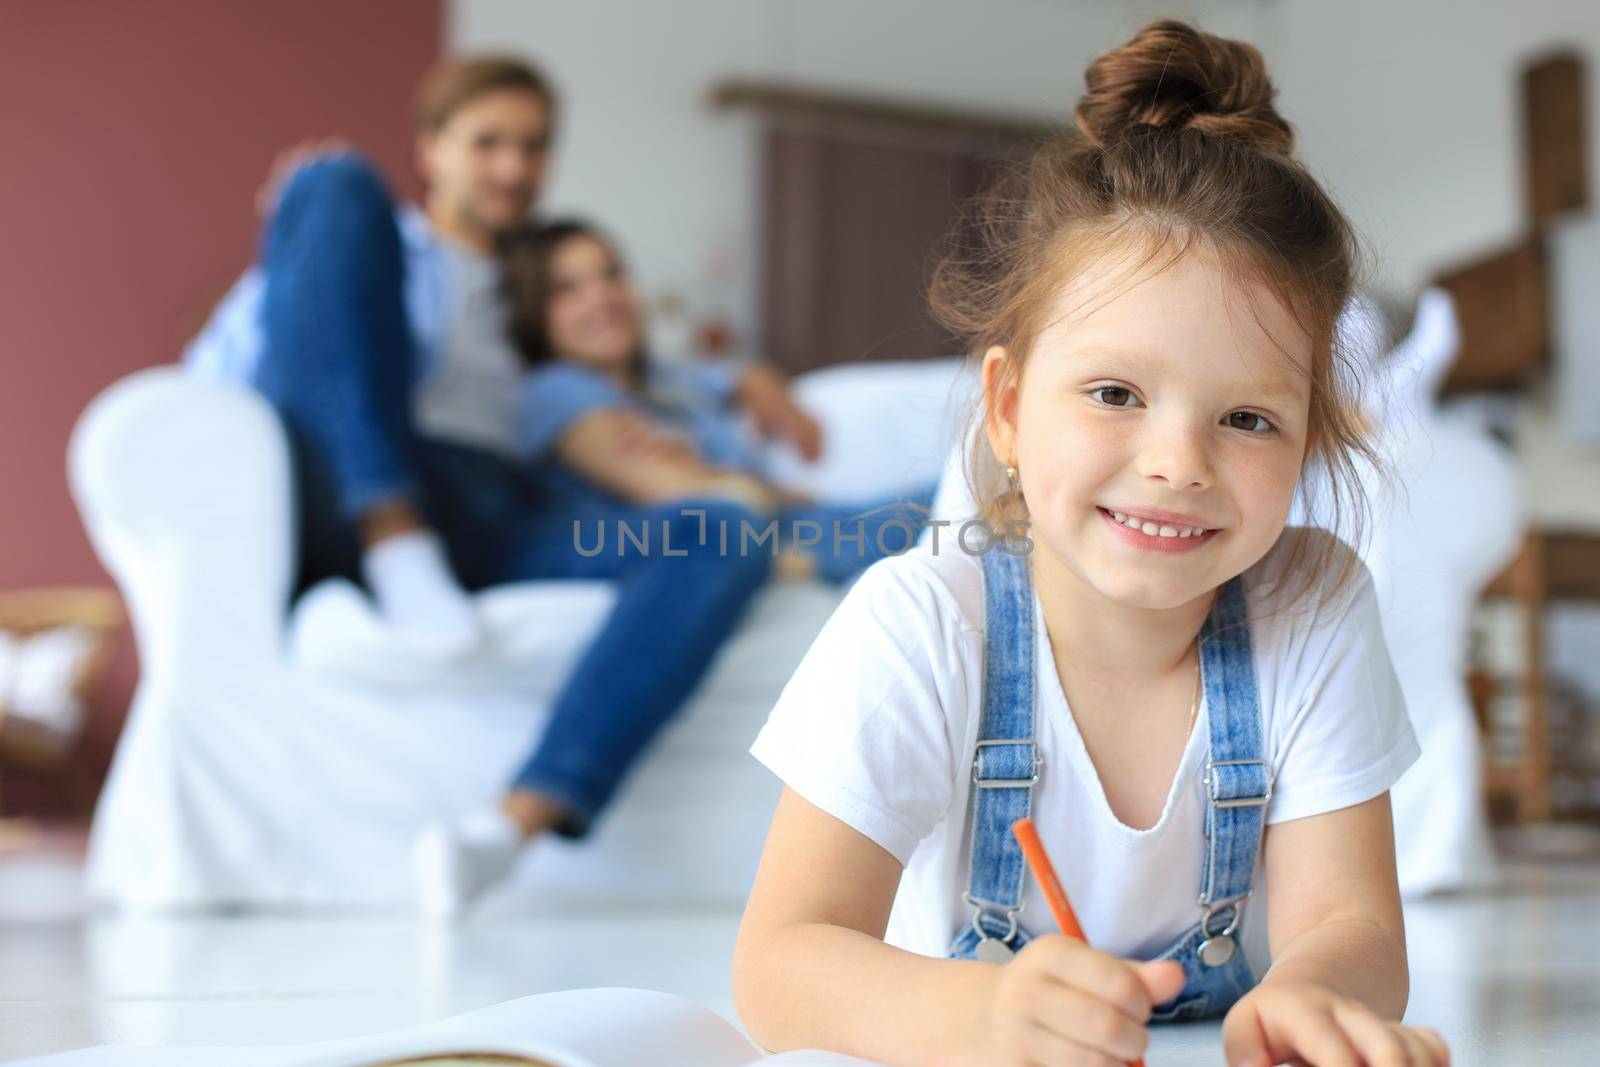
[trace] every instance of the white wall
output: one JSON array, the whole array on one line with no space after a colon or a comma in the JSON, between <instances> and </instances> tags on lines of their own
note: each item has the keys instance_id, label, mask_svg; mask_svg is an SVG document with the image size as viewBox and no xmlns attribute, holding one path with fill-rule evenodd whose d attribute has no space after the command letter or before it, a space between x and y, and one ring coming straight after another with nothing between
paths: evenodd
<instances>
[{"instance_id":1,"label":"white wall","mask_svg":"<svg viewBox=\"0 0 1600 1067\"><path fill-rule=\"evenodd\" d=\"M754 317L756 147L749 119L710 111L703 101L712 85L733 75L789 79L817 85L1063 119L1070 114L1087 60L1158 13L1191 14L1207 28L1261 45L1281 90L1280 106L1300 131L1303 152L1356 222L1376 253L1374 284L1380 295L1408 299L1432 272L1510 238L1523 217L1516 70L1527 57L1565 40L1600 53L1600 4L1590 0L1402 0L1198 0L1185 4L1104 0L690 0L454 0L447 40L457 49L508 48L533 56L549 69L565 93L567 118L546 210L595 214L620 234L649 293L684 292L747 325ZM1600 143L1600 105L1590 113Z\"/></svg>"},{"instance_id":2,"label":"white wall","mask_svg":"<svg viewBox=\"0 0 1600 1067\"><path fill-rule=\"evenodd\" d=\"M1218 32L1239 33L1261 46L1280 89L1283 109L1300 130L1305 155L1370 242L1377 259L1376 289L1390 295L1411 295L1434 272L1507 241L1522 231L1525 215L1522 171L1520 66L1550 48L1566 44L1600 60L1600 4L1590 0L1339 0L1275 0L1231 12L1240 18L1212 20ZM1593 88L1599 68L1590 77L1590 173L1593 186L1600 117Z\"/></svg>"},{"instance_id":3,"label":"white wall","mask_svg":"<svg viewBox=\"0 0 1600 1067\"><path fill-rule=\"evenodd\" d=\"M547 214L577 211L605 222L624 244L636 274L653 299L671 291L695 301L698 309L729 315L748 337L757 304L757 141L752 118L710 110L705 97L715 84L734 76L774 79L1065 120L1081 90L1081 72L1090 57L1124 37L1165 4L1072 0L651 0L454 0L446 38L454 50L511 49L538 60L563 93L563 120L553 178L542 210Z\"/></svg>"}]
</instances>

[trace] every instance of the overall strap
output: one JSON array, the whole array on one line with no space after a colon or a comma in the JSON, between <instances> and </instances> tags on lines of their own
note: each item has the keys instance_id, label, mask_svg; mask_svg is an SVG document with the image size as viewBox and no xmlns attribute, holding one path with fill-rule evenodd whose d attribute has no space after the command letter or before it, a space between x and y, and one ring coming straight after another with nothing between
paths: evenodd
<instances>
[{"instance_id":1,"label":"overall strap","mask_svg":"<svg viewBox=\"0 0 1600 1067\"><path fill-rule=\"evenodd\" d=\"M988 934L1008 941L1015 932L1015 914L1022 905L1027 864L1011 831L1012 822L1030 814L1032 792L1042 761L1034 744L1035 612L1028 558L997 545L984 554L985 640L980 731L972 768L975 811L966 902L975 909L975 929L984 911L1002 912L1005 925Z\"/></svg>"},{"instance_id":2,"label":"overall strap","mask_svg":"<svg viewBox=\"0 0 1600 1067\"><path fill-rule=\"evenodd\" d=\"M1243 578L1236 576L1221 588L1200 633L1201 667L1208 706L1209 745L1205 776L1207 845L1198 900L1208 916L1223 905L1243 900L1250 892L1271 784L1264 748L1261 716ZM1237 907L1228 932L1237 924Z\"/></svg>"}]
</instances>

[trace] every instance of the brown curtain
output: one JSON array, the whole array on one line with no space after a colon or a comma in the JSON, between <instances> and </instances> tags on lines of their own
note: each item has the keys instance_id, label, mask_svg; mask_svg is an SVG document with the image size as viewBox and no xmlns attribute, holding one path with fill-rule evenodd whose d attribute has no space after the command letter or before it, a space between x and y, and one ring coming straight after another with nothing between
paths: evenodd
<instances>
[{"instance_id":1,"label":"brown curtain","mask_svg":"<svg viewBox=\"0 0 1600 1067\"><path fill-rule=\"evenodd\" d=\"M936 251L961 220L961 209L990 179L1015 141L966 137L869 137L815 128L787 129L769 128L765 144L763 325L766 356L791 373L841 362L927 358L957 354L956 342L934 322L927 308L926 287Z\"/></svg>"}]
</instances>

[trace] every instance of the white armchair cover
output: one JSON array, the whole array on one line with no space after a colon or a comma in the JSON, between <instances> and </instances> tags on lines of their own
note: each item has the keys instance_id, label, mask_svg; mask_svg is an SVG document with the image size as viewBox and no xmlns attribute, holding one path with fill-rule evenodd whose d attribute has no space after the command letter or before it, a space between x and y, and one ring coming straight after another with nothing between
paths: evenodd
<instances>
[{"instance_id":1,"label":"white armchair cover","mask_svg":"<svg viewBox=\"0 0 1600 1067\"><path fill-rule=\"evenodd\" d=\"M269 406L246 389L202 382L169 367L130 375L95 400L81 418L69 451L71 483L92 542L124 593L137 635L142 675L91 834L88 874L92 894L118 906L142 908L399 904L406 897L405 862L411 836L428 819L458 815L496 795L541 732L550 700L612 604L609 582L521 583L480 594L496 650L469 664L434 669L397 650L364 595L346 582L325 582L289 609L292 498L284 436ZM691 702L643 759L587 842L543 841L528 855L516 881L548 897L597 901L739 901L749 887L779 783L745 752L783 684L842 594L819 583L790 583L765 589ZM800 398L821 416L831 449L810 487L828 493L830 470L848 470L847 496L897 490L934 479L948 449L949 399L958 364L947 360L906 366L901 373L829 371L798 383ZM890 411L893 438L848 463L878 413Z\"/></svg>"}]
</instances>

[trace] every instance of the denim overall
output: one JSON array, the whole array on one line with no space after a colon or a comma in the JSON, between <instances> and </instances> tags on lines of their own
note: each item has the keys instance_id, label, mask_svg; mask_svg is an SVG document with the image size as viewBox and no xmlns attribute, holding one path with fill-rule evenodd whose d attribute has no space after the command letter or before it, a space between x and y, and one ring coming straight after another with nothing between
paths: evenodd
<instances>
[{"instance_id":1,"label":"denim overall","mask_svg":"<svg viewBox=\"0 0 1600 1067\"><path fill-rule=\"evenodd\" d=\"M1206 851L1201 872L1196 925L1156 958L1178 961L1187 978L1178 996L1155 1007L1155 1021L1189 1020L1221 1015L1257 982L1237 939L1243 907L1250 894L1270 784L1263 748L1246 601L1240 577L1223 585L1200 632L1201 671L1208 704L1209 750L1206 765ZM1043 763L1034 742L1035 608L1027 557L998 547L985 554L985 647L981 728L972 765L974 808L969 886L963 897L973 916L953 937L948 956L1004 962L1032 938L1016 921L1024 900L1026 864L1010 828L1015 819L1030 815L1031 796Z\"/></svg>"}]
</instances>

